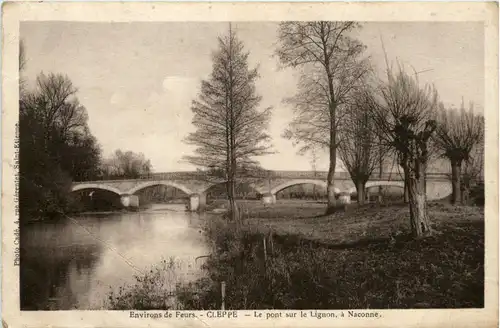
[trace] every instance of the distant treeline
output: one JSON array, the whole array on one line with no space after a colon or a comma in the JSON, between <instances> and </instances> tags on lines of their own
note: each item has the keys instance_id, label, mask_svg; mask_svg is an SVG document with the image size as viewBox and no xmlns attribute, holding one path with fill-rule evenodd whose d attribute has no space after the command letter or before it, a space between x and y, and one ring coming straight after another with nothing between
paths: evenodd
<instances>
[{"instance_id":1,"label":"distant treeline","mask_svg":"<svg viewBox=\"0 0 500 328\"><path fill-rule=\"evenodd\" d=\"M299 184L291 186L280 191L276 195L276 199L291 199L314 200L327 200L326 188L312 184ZM237 185L236 192L237 199L255 200L260 199L264 196L257 192L247 184L242 183ZM218 184L208 189L207 194L207 201L226 199L227 195L225 184ZM382 186L382 195L385 200L401 200L403 196L403 189L399 187L389 186ZM368 193L372 198L379 194L379 186L375 187L367 188ZM357 195L355 192L351 194L352 199L356 199Z\"/></svg>"},{"instance_id":2,"label":"distant treeline","mask_svg":"<svg viewBox=\"0 0 500 328\"><path fill-rule=\"evenodd\" d=\"M145 205L155 203L174 203L185 202L189 199L189 195L182 191L176 188L163 185L152 186L154 187L145 188L135 193L139 198L139 205Z\"/></svg>"},{"instance_id":3,"label":"distant treeline","mask_svg":"<svg viewBox=\"0 0 500 328\"><path fill-rule=\"evenodd\" d=\"M277 199L295 199L318 200L327 200L327 192L325 187L318 186L311 184L301 184L289 187L280 191L276 195ZM391 186L382 186L381 190L383 199L393 201L402 199L403 195L403 188ZM379 193L379 186L367 188L366 197L377 197ZM353 200L357 199L357 193L355 192L351 194L352 201Z\"/></svg>"},{"instance_id":4,"label":"distant treeline","mask_svg":"<svg viewBox=\"0 0 500 328\"><path fill-rule=\"evenodd\" d=\"M258 194L249 184L245 183L238 183L235 188L236 192L236 199L259 199L261 195ZM214 200L227 199L227 187L225 183L222 183L214 185L207 190L207 202Z\"/></svg>"}]
</instances>

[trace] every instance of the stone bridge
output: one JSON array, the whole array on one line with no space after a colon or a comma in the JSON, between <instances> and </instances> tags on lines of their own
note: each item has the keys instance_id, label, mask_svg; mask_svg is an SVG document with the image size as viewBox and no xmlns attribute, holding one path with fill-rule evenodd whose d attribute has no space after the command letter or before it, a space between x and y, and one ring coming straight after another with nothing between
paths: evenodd
<instances>
[{"instance_id":1,"label":"stone bridge","mask_svg":"<svg viewBox=\"0 0 500 328\"><path fill-rule=\"evenodd\" d=\"M222 179L211 178L204 172L172 172L170 173L157 173L144 176L138 179L128 180L110 180L75 182L72 187L72 191L95 189L107 190L120 196L122 204L126 207L131 206L138 206L138 196L134 195L138 191L152 186L163 185L176 188L187 194L190 198L190 210L201 210L206 203L207 190L212 186L226 182ZM291 171L266 171L243 178L255 191L263 196L263 201L272 203L276 201L276 193L291 186L302 184L313 184L325 188L327 172ZM451 194L451 182L447 173L427 173L427 196L430 201L444 198ZM378 186L395 186L403 188L404 185L401 176L397 171L392 173L385 173L380 177L377 173L366 183L366 188ZM346 172L337 172L335 178L335 193L346 193L350 194L356 191L355 186Z\"/></svg>"}]
</instances>

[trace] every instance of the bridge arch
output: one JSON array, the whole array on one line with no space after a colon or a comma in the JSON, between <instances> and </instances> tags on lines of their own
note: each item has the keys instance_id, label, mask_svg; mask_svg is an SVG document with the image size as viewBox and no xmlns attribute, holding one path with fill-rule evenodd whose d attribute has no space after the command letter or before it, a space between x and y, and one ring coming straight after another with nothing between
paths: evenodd
<instances>
[{"instance_id":1,"label":"bridge arch","mask_svg":"<svg viewBox=\"0 0 500 328\"><path fill-rule=\"evenodd\" d=\"M174 182L166 181L146 181L148 182L139 183L139 184L128 191L127 194L133 195L136 192L145 188L153 186L162 185L176 188L182 191L188 195L194 194L192 193L194 192L185 186Z\"/></svg>"},{"instance_id":2,"label":"bridge arch","mask_svg":"<svg viewBox=\"0 0 500 328\"><path fill-rule=\"evenodd\" d=\"M261 193L261 191L259 187L254 183L250 182L237 182L236 185L237 192L238 192L238 188L244 187L256 193ZM205 186L203 190L201 192L205 194L207 194L212 190L215 188L222 187L224 188L224 192L226 187L227 181L222 181L218 182L213 182Z\"/></svg>"},{"instance_id":3,"label":"bridge arch","mask_svg":"<svg viewBox=\"0 0 500 328\"><path fill-rule=\"evenodd\" d=\"M394 186L402 188L404 188L404 182L400 181L368 181L365 185L365 189L373 187L382 186ZM347 191L351 194L355 192L356 192L356 187L352 187Z\"/></svg>"},{"instance_id":4,"label":"bridge arch","mask_svg":"<svg viewBox=\"0 0 500 328\"><path fill-rule=\"evenodd\" d=\"M270 193L274 195L280 191L289 187L297 185L306 184L311 184L322 187L326 188L327 186L326 182L322 180L308 179L298 179L294 180L291 180L281 184L275 187L270 190ZM336 188L334 188L336 194L340 193L340 189Z\"/></svg>"},{"instance_id":5,"label":"bridge arch","mask_svg":"<svg viewBox=\"0 0 500 328\"><path fill-rule=\"evenodd\" d=\"M435 180L428 180L427 182L427 186L426 190L427 194L427 199L432 201L435 200L440 200L445 198L451 195L452 193L452 185L450 180L437 181Z\"/></svg>"},{"instance_id":6,"label":"bridge arch","mask_svg":"<svg viewBox=\"0 0 500 328\"><path fill-rule=\"evenodd\" d=\"M103 184L87 183L83 183L85 184L79 184L75 186L72 187L72 192L75 192L80 190L89 189L96 189L109 191L118 195L119 197L123 194L119 189Z\"/></svg>"}]
</instances>

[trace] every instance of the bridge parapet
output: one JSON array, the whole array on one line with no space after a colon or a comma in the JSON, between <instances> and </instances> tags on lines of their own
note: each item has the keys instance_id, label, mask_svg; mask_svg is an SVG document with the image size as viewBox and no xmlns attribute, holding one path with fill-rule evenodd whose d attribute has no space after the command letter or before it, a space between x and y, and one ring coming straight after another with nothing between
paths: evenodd
<instances>
[{"instance_id":1,"label":"bridge parapet","mask_svg":"<svg viewBox=\"0 0 500 328\"><path fill-rule=\"evenodd\" d=\"M268 178L275 179L279 178L288 179L321 179L326 180L328 172L326 171L286 171L282 170L278 171L267 171L263 170L259 171L248 172L240 175L243 179L263 179ZM181 172L166 172L152 173L140 176L139 179L144 180L184 180L197 179L215 182L224 182L223 178L209 175L207 172L199 171L185 171ZM378 172L371 175L370 180L402 180L402 172L396 171L390 172L383 172L381 176ZM430 172L427 175L428 179L447 180L451 179L449 173ZM350 179L350 173L339 171L335 173L335 179L345 180Z\"/></svg>"},{"instance_id":2,"label":"bridge parapet","mask_svg":"<svg viewBox=\"0 0 500 328\"><path fill-rule=\"evenodd\" d=\"M125 179L119 178L74 182L79 184L84 183L115 183L119 181L124 183L129 182L136 182L142 180L154 180L158 181L169 180L197 180L214 184L226 182L223 178L208 175L207 173L199 171L188 171L184 172L177 172L153 173L141 176L136 179ZM253 173L241 176L242 179L247 181L266 179L301 179L326 180L328 172L324 171L259 171ZM380 177L380 173L373 173L370 177L369 181L376 181L380 180L387 181L403 181L402 172L395 171L393 172L384 172ZM450 180L451 178L449 173L430 172L426 174L428 180ZM338 172L334 175L336 180L351 180L350 176L348 172Z\"/></svg>"}]
</instances>

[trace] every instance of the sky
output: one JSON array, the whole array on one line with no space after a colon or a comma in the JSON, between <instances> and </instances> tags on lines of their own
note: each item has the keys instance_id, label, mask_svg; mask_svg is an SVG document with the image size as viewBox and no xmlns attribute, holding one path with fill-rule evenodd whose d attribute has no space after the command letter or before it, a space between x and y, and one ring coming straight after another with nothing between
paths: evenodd
<instances>
[{"instance_id":1,"label":"sky","mask_svg":"<svg viewBox=\"0 0 500 328\"><path fill-rule=\"evenodd\" d=\"M59 73L67 75L78 89L77 96L89 113L89 128L101 145L104 157L119 149L141 152L151 160L155 172L194 170L193 166L181 160L183 156L191 154L194 149L181 142L194 128L191 123L192 115L189 105L199 92L201 81L209 76L212 70L211 53L217 49L217 37L227 32L228 23L164 22L100 23L88 22L21 22L20 36L25 44L27 64L24 74L31 84L39 73ZM468 22L400 22L382 23L364 23L355 36L367 46L366 53L379 73L386 68L381 38L390 62L398 62L419 72L419 82L435 84L441 100L447 106L459 106L463 97L466 103L473 100L477 110L484 111L484 32L482 23ZM251 68L259 64L260 79L256 82L257 91L262 97L261 108L273 106L273 113L269 128L276 153L258 158L263 167L272 170L311 170L311 157L298 155L291 141L282 138L282 133L292 118L292 110L282 100L295 94L298 75L293 69L280 69L277 60L273 55L276 48L278 23L270 22L232 23L249 54ZM318 170L328 170L327 153L320 155L316 166Z\"/></svg>"}]
</instances>

